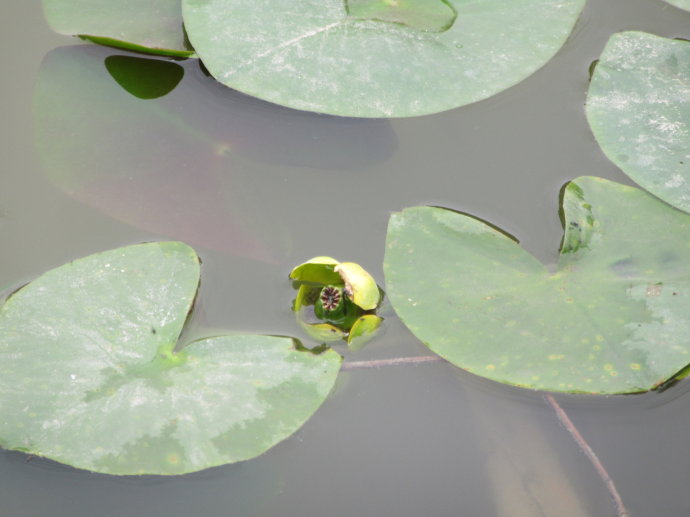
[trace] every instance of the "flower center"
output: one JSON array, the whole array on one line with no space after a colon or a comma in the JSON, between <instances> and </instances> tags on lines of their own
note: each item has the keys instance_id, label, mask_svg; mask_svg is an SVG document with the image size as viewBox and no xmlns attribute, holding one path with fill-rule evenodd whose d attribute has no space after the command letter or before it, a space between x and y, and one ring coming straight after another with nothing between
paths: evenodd
<instances>
[{"instance_id":1,"label":"flower center","mask_svg":"<svg viewBox=\"0 0 690 517\"><path fill-rule=\"evenodd\" d=\"M327 311L332 311L336 309L340 304L342 297L342 290L332 286L329 286L322 289L321 292L320 297L323 308Z\"/></svg>"}]
</instances>

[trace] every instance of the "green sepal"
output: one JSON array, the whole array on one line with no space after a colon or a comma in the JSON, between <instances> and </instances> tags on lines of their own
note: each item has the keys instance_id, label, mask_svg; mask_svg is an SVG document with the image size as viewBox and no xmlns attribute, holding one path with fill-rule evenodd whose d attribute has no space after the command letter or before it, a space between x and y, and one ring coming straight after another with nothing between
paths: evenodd
<instances>
[{"instance_id":1,"label":"green sepal","mask_svg":"<svg viewBox=\"0 0 690 517\"><path fill-rule=\"evenodd\" d=\"M335 268L335 272L339 274L345 285L345 290L350 300L362 309L366 311L375 309L380 301L380 291L375 281L371 275L358 264L351 262L339 263Z\"/></svg>"},{"instance_id":2,"label":"green sepal","mask_svg":"<svg viewBox=\"0 0 690 517\"><path fill-rule=\"evenodd\" d=\"M383 320L384 319L374 314L364 314L356 320L350 330L347 340L348 347L355 352L360 349L374 337L377 333Z\"/></svg>"},{"instance_id":3,"label":"green sepal","mask_svg":"<svg viewBox=\"0 0 690 517\"><path fill-rule=\"evenodd\" d=\"M307 282L311 282L326 285L342 285L343 282L339 274L334 271L335 267L339 265L339 261L331 257L323 256L319 256L313 258L294 268L291 272L289 277L293 280Z\"/></svg>"}]
</instances>

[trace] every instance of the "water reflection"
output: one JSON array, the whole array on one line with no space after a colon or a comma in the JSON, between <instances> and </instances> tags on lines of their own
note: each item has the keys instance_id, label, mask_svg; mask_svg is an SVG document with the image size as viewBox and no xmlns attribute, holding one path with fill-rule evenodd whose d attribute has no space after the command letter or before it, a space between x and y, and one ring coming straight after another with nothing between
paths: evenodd
<instances>
[{"instance_id":1,"label":"water reflection","mask_svg":"<svg viewBox=\"0 0 690 517\"><path fill-rule=\"evenodd\" d=\"M280 261L290 247L280 218L266 214L266 209L246 179L256 174L255 162L270 162L342 173L357 170L386 159L395 148L395 136L388 121L350 120L299 112L264 103L228 89L205 77L196 61L177 63L115 54L113 50L91 46L57 48L44 59L33 99L37 148L47 175L61 190L108 215L148 231L230 254L268 262Z\"/></svg>"},{"instance_id":2,"label":"water reflection","mask_svg":"<svg viewBox=\"0 0 690 517\"><path fill-rule=\"evenodd\" d=\"M259 515L262 507L280 495L284 484L281 474L271 467L271 462L262 457L252 461L212 468L183 476L114 476L89 472L71 467L46 459L27 455L19 452L2 450L0 454L0 478L5 488L16 497L30 500L38 515L85 515L103 515L103 508L114 509L109 515L212 515L216 516L235 515ZM13 511L4 506L8 512L2 515L28 515L24 506ZM40 489L44 497L36 498L31 496L31 490ZM60 493L58 504L51 494Z\"/></svg>"}]
</instances>

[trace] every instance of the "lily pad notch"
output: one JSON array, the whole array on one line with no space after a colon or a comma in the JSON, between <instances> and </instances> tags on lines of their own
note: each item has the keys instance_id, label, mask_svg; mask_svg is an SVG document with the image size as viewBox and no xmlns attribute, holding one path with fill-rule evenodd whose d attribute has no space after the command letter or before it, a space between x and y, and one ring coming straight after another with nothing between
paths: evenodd
<instances>
[{"instance_id":1,"label":"lily pad notch","mask_svg":"<svg viewBox=\"0 0 690 517\"><path fill-rule=\"evenodd\" d=\"M384 268L388 297L403 323L432 350L459 367L489 379L526 388L563 392L609 394L642 392L659 387L680 373L690 362L690 274L686 266L690 258L690 216L672 208L646 192L598 178L582 177L568 183L563 196L565 234L556 272L551 272L510 238L477 219L441 208L413 207L392 215L389 224Z\"/></svg>"},{"instance_id":2,"label":"lily pad notch","mask_svg":"<svg viewBox=\"0 0 690 517\"><path fill-rule=\"evenodd\" d=\"M179 0L42 0L44 14L49 25L58 33L77 36L95 43L140 52L180 58L195 57L195 53L189 44L183 26L182 14Z\"/></svg>"},{"instance_id":3,"label":"lily pad notch","mask_svg":"<svg viewBox=\"0 0 690 517\"><path fill-rule=\"evenodd\" d=\"M92 255L49 271L9 297L0 309L0 362L4 367L0 383L0 445L88 470L111 474L181 474L256 457L295 432L319 407L333 387L342 358L330 349L306 350L290 338L253 335L231 335L200 339L180 348L177 343L196 294L199 281L199 258L189 246L178 242L158 242L130 246Z\"/></svg>"},{"instance_id":4,"label":"lily pad notch","mask_svg":"<svg viewBox=\"0 0 690 517\"><path fill-rule=\"evenodd\" d=\"M47 20L57 32L77 35L98 43L173 57L200 57L209 73L222 84L267 101L297 109L350 117L406 117L435 113L482 100L517 84L548 62L566 41L584 6L586 0L485 0L476 3L457 0L293 0L287 3L270 0L178 0L42 0Z\"/></svg>"},{"instance_id":5,"label":"lily pad notch","mask_svg":"<svg viewBox=\"0 0 690 517\"><path fill-rule=\"evenodd\" d=\"M395 23L416 30L430 32L443 32L451 28L457 17L457 10L446 0L345 0L347 16L353 19L363 21L371 20L386 23Z\"/></svg>"}]
</instances>

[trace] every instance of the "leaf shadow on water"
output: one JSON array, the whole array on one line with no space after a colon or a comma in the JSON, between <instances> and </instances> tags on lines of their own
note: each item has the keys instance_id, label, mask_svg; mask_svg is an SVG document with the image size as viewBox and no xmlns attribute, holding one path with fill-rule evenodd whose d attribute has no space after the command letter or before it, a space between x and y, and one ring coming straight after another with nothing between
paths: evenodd
<instances>
[{"instance_id":1,"label":"leaf shadow on water","mask_svg":"<svg viewBox=\"0 0 690 517\"><path fill-rule=\"evenodd\" d=\"M289 173L291 166L341 174L355 173L387 159L398 145L389 121L339 118L297 111L273 105L231 90L206 77L196 59L181 63L134 57L121 51L92 46L72 46L57 49L45 56L34 93L35 142L47 176L62 191L109 216L146 230L233 255L270 263L280 262L288 246L279 218L268 217L245 178L258 173L255 164L280 164ZM153 73L164 80L152 80Z\"/></svg>"}]
</instances>

